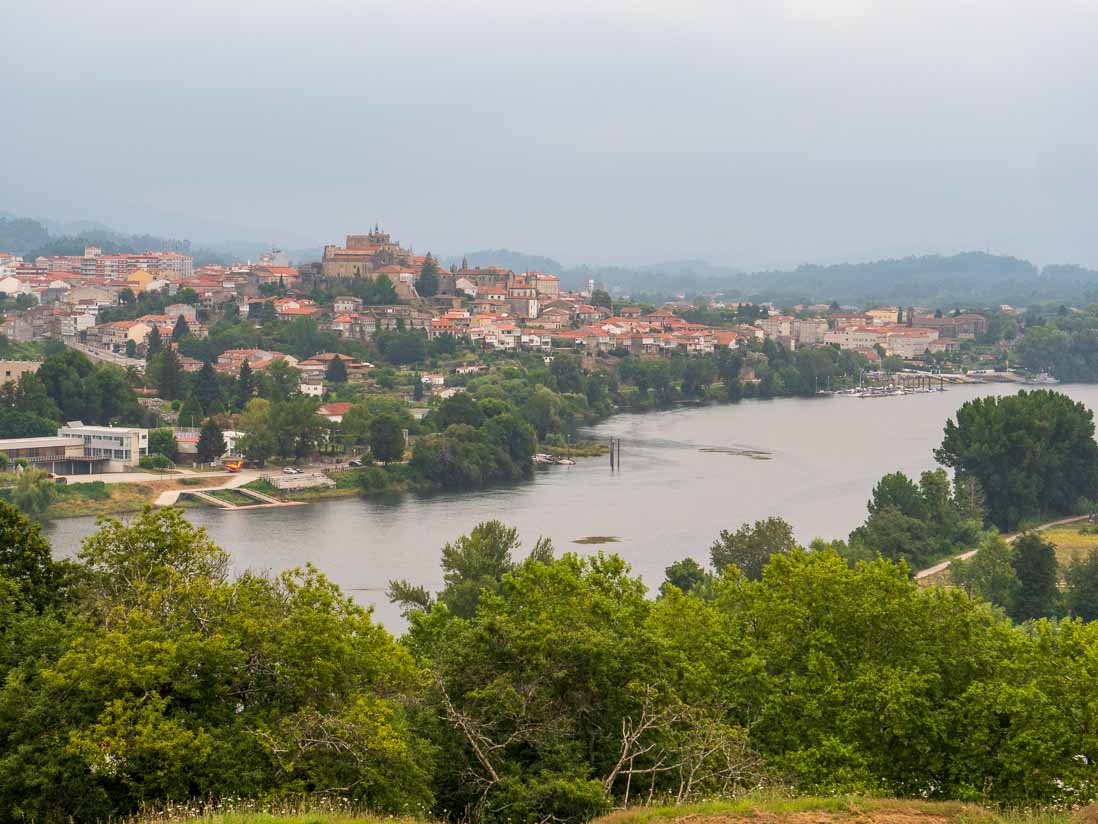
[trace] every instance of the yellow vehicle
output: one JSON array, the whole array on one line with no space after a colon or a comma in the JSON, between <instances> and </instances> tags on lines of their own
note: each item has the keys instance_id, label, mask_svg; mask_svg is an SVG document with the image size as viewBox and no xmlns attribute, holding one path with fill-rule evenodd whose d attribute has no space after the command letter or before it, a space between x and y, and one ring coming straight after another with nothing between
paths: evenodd
<instances>
[{"instance_id":1,"label":"yellow vehicle","mask_svg":"<svg viewBox=\"0 0 1098 824\"><path fill-rule=\"evenodd\" d=\"M244 459L235 459L233 460L229 460L223 461L223 467L231 472L239 472L242 468L244 464Z\"/></svg>"}]
</instances>

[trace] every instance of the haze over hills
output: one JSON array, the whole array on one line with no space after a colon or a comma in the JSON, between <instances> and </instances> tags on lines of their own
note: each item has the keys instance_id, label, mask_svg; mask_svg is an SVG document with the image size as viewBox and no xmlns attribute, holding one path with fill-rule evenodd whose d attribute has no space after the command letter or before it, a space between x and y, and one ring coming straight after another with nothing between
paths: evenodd
<instances>
[{"instance_id":1,"label":"haze over hills","mask_svg":"<svg viewBox=\"0 0 1098 824\"><path fill-rule=\"evenodd\" d=\"M962 252L951 255L929 255L825 265L808 263L789 270L748 272L698 259L631 265L566 265L554 257L496 247L440 257L444 265L500 266L516 271L540 271L558 275L566 288L578 288L592 280L619 295L646 295L654 299L697 294L721 294L729 298L789 302L894 303L932 305L1098 301L1098 271L1071 264L1050 264L1040 268L1026 259L980 252ZM193 254L197 265L252 260L271 245L253 241L202 243L150 235L121 233L99 222L85 220L63 223L42 219L19 218L0 211L0 250L24 256L81 254L85 245L97 245L109 253L152 251L179 251ZM322 247L285 250L295 264L321 259Z\"/></svg>"}]
</instances>

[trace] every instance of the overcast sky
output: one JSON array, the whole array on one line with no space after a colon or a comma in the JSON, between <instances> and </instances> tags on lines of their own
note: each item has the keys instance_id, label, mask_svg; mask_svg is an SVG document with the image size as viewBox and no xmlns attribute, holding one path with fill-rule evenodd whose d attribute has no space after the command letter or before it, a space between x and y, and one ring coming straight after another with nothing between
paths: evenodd
<instances>
[{"instance_id":1,"label":"overcast sky","mask_svg":"<svg viewBox=\"0 0 1098 824\"><path fill-rule=\"evenodd\" d=\"M0 4L0 210L65 220L91 218L122 229L204 239L252 239L294 245L336 241L377 221L416 250L447 254L495 246L551 255L568 262L654 261L695 257L744 268L986 248L1037 260L1098 262L1098 0L917 0L719 0L488 0L451 2L344 0L14 0Z\"/></svg>"}]
</instances>

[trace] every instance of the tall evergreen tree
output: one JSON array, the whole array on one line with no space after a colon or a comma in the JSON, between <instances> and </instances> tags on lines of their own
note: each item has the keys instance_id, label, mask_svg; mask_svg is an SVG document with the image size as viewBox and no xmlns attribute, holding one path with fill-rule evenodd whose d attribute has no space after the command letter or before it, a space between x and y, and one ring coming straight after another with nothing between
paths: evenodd
<instances>
[{"instance_id":1,"label":"tall evergreen tree","mask_svg":"<svg viewBox=\"0 0 1098 824\"><path fill-rule=\"evenodd\" d=\"M172 336L172 340L177 342L187 336L190 332L189 326L184 315L180 314L177 318L176 322L173 328Z\"/></svg>"},{"instance_id":2,"label":"tall evergreen tree","mask_svg":"<svg viewBox=\"0 0 1098 824\"><path fill-rule=\"evenodd\" d=\"M221 428L214 418L207 418L202 427L197 445L197 460L202 463L212 463L222 456L226 450L226 445Z\"/></svg>"},{"instance_id":3,"label":"tall evergreen tree","mask_svg":"<svg viewBox=\"0 0 1098 824\"><path fill-rule=\"evenodd\" d=\"M420 276L416 283L417 292L423 297L431 297L437 294L439 284L438 277L439 267L436 261L430 253L428 253L422 266Z\"/></svg>"},{"instance_id":4,"label":"tall evergreen tree","mask_svg":"<svg viewBox=\"0 0 1098 824\"><path fill-rule=\"evenodd\" d=\"M1020 583L1011 612L1011 617L1018 621L1022 621L1054 615L1057 611L1059 597L1058 584L1058 566L1054 546L1035 533L1026 533L1015 542L1012 563Z\"/></svg>"},{"instance_id":5,"label":"tall evergreen tree","mask_svg":"<svg viewBox=\"0 0 1098 824\"><path fill-rule=\"evenodd\" d=\"M246 359L242 364L239 372L235 388L236 402L241 409L255 396L256 390L256 382L254 373Z\"/></svg>"},{"instance_id":6,"label":"tall evergreen tree","mask_svg":"<svg viewBox=\"0 0 1098 824\"><path fill-rule=\"evenodd\" d=\"M146 363L162 351L163 347L162 339L158 328L154 325L148 337L146 345Z\"/></svg>"},{"instance_id":7,"label":"tall evergreen tree","mask_svg":"<svg viewBox=\"0 0 1098 824\"><path fill-rule=\"evenodd\" d=\"M156 385L159 396L166 400L172 400L180 398L184 374L180 360L174 348L168 347L157 356L155 365Z\"/></svg>"},{"instance_id":8,"label":"tall evergreen tree","mask_svg":"<svg viewBox=\"0 0 1098 824\"><path fill-rule=\"evenodd\" d=\"M217 373L211 362L206 362L196 375L193 385L193 395L202 408L204 413L209 413L211 406L221 398L221 389Z\"/></svg>"},{"instance_id":9,"label":"tall evergreen tree","mask_svg":"<svg viewBox=\"0 0 1098 824\"><path fill-rule=\"evenodd\" d=\"M344 362L340 357L336 356L328 364L325 377L326 381L333 384L342 384L347 382L348 378L347 368Z\"/></svg>"}]
</instances>

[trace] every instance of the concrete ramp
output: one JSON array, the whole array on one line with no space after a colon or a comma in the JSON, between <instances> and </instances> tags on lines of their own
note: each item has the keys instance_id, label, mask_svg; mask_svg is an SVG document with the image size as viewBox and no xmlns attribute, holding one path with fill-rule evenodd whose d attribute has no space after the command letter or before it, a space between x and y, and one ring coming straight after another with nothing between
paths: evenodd
<instances>
[{"instance_id":1,"label":"concrete ramp","mask_svg":"<svg viewBox=\"0 0 1098 824\"><path fill-rule=\"evenodd\" d=\"M229 503L214 496L203 490L187 490L182 494L188 494L194 497L223 509L235 509L239 508L233 504Z\"/></svg>"}]
</instances>

